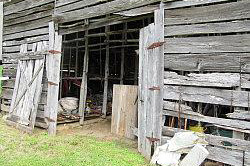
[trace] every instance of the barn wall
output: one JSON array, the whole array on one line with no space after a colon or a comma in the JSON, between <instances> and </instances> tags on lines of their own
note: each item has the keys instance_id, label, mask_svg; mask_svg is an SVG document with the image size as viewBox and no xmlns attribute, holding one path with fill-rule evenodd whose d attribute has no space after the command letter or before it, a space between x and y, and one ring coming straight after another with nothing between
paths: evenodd
<instances>
[{"instance_id":1,"label":"barn wall","mask_svg":"<svg viewBox=\"0 0 250 166\"><path fill-rule=\"evenodd\" d=\"M8 110L6 109L10 104L11 97L13 92L16 72L18 59L20 58L20 46L26 44L27 44L28 52L34 51L34 46L42 41L43 49L48 49L49 31L48 25L52 18L53 11L54 7L54 0L31 0L19 1L15 0L13 1L4 3L4 16L3 39L3 65L4 67L3 76L7 76L10 77L10 80L4 81L3 85L2 102L3 102L2 107L3 110ZM46 84L44 84L42 96L39 107L40 110L44 110L44 106L46 103ZM39 115L43 115L42 113L38 113Z\"/></svg>"},{"instance_id":2,"label":"barn wall","mask_svg":"<svg viewBox=\"0 0 250 166\"><path fill-rule=\"evenodd\" d=\"M250 123L247 115L249 112L249 94L250 84L249 80L250 66L250 28L249 24L250 12L250 1L238 1L216 0L210 2L205 0L194 4L187 2L177 2L165 6L165 60L164 99L166 100L164 104L164 114L170 117L181 117L183 120L209 123L221 130L231 131L233 134L233 138L222 136L207 135L205 136L210 145L207 147L210 153L209 159L232 165L241 166L244 159L247 166L250 162L248 157L243 158L242 151L249 150L250 142L245 140L249 137ZM162 128L166 136L171 136L180 130L174 129L174 125ZM224 146L223 141L230 142L236 146ZM223 154L227 154L226 158Z\"/></svg>"}]
</instances>

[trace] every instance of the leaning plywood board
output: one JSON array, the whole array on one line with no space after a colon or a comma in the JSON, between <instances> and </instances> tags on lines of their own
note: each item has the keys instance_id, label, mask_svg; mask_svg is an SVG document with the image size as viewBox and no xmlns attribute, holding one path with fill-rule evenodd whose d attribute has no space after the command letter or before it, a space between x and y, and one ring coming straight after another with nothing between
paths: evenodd
<instances>
[{"instance_id":1,"label":"leaning plywood board","mask_svg":"<svg viewBox=\"0 0 250 166\"><path fill-rule=\"evenodd\" d=\"M14 91L13 93L11 105L8 118L7 118L6 122L10 125L20 129L26 132L31 133L33 129L35 124L35 120L38 106L38 102L39 102L42 90L42 80L44 64L44 58L40 59L32 60L20 60L18 66L16 79Z\"/></svg>"},{"instance_id":2,"label":"leaning plywood board","mask_svg":"<svg viewBox=\"0 0 250 166\"><path fill-rule=\"evenodd\" d=\"M112 117L111 132L120 136L125 137L130 139L134 139L135 137L133 131L133 129L138 126L136 126L137 118L137 104L138 90L137 86L123 85L114 85L113 92Z\"/></svg>"}]
</instances>

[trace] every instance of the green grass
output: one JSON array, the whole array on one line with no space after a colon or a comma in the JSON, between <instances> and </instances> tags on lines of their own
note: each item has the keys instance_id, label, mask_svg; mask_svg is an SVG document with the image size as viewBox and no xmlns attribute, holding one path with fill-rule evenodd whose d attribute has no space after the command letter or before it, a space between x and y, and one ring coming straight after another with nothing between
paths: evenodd
<instances>
[{"instance_id":1,"label":"green grass","mask_svg":"<svg viewBox=\"0 0 250 166\"><path fill-rule=\"evenodd\" d=\"M129 145L124 142L120 141L110 141L89 137L82 135L78 134L64 135L60 134L59 136L53 137L49 137L46 132L36 132L36 134L31 135L23 134L16 130L5 125L1 119L0 121L0 165L3 166L138 166L147 165L147 164L143 157L137 153L135 149L131 148Z\"/></svg>"}]
</instances>

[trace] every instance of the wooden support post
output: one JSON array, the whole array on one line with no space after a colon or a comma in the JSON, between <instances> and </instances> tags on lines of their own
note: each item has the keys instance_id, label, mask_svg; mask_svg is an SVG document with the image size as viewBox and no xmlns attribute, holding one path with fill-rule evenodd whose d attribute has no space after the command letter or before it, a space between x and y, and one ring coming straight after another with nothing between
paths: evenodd
<instances>
[{"instance_id":1,"label":"wooden support post","mask_svg":"<svg viewBox=\"0 0 250 166\"><path fill-rule=\"evenodd\" d=\"M124 45L126 44L127 40L127 22L125 22L123 27L124 27L122 35L122 40L123 40L122 44L123 46L121 52L121 67L120 80L120 84L124 84L124 72L125 56L125 49Z\"/></svg>"},{"instance_id":2,"label":"wooden support post","mask_svg":"<svg viewBox=\"0 0 250 166\"><path fill-rule=\"evenodd\" d=\"M47 103L47 105L45 111L45 120L48 125L48 131L49 135L55 135L56 133L57 118L58 108L58 98L59 92L60 72L61 56L62 40L62 36L58 34L58 31L55 31L55 26L54 22L50 22L49 25L49 50L50 54L47 57L46 62L46 66L48 82Z\"/></svg>"},{"instance_id":3,"label":"wooden support post","mask_svg":"<svg viewBox=\"0 0 250 166\"><path fill-rule=\"evenodd\" d=\"M3 39L3 13L4 15L3 10L3 2L0 2L0 60L2 60L2 53Z\"/></svg>"},{"instance_id":4,"label":"wooden support post","mask_svg":"<svg viewBox=\"0 0 250 166\"><path fill-rule=\"evenodd\" d=\"M106 26L105 29L107 46L106 44L106 51L105 66L105 71L104 86L103 101L103 105L102 110L103 118L106 118L107 111L107 107L108 93L108 83L109 79L108 81L109 73L109 59L110 55L108 54L110 54L109 45L109 36L108 32L110 31L110 26Z\"/></svg>"},{"instance_id":5,"label":"wooden support post","mask_svg":"<svg viewBox=\"0 0 250 166\"><path fill-rule=\"evenodd\" d=\"M83 73L81 86L80 93L79 110L81 118L80 121L80 125L83 125L84 121L84 115L86 107L87 91L87 80L88 80L87 76L88 72L89 56L89 49L88 44L89 46L88 37L88 31L89 30L85 31L85 52L83 68Z\"/></svg>"}]
</instances>

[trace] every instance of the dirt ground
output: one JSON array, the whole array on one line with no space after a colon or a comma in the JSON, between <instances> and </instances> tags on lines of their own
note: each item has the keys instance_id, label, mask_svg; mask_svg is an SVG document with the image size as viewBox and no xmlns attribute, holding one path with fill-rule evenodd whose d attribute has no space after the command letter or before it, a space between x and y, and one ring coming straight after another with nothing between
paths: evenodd
<instances>
[{"instance_id":1,"label":"dirt ground","mask_svg":"<svg viewBox=\"0 0 250 166\"><path fill-rule=\"evenodd\" d=\"M80 125L79 122L73 123L64 124L60 125L57 126L57 134L60 135L73 135L77 133L81 135L90 136L92 136L99 139L110 140L122 140L124 143L124 141L132 147L136 149L137 148L137 144L136 140L131 140L120 137L111 133L111 117L107 117L107 119L105 119L99 118L85 121L83 126Z\"/></svg>"}]
</instances>

